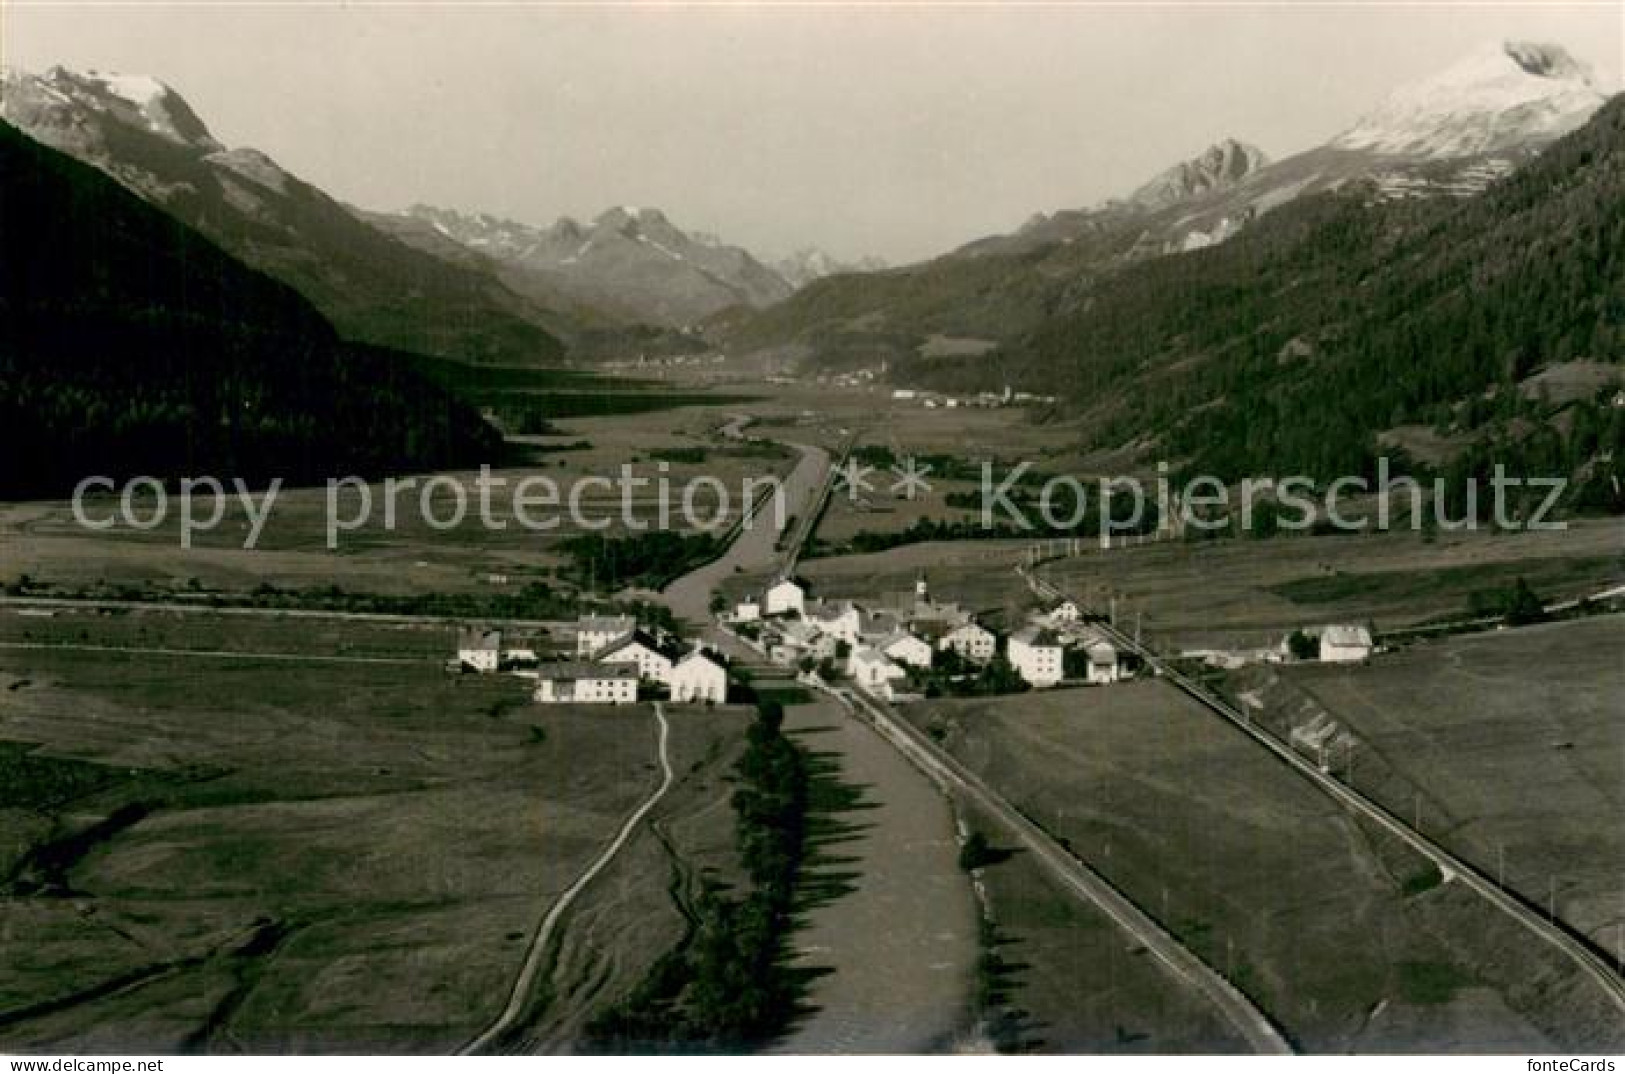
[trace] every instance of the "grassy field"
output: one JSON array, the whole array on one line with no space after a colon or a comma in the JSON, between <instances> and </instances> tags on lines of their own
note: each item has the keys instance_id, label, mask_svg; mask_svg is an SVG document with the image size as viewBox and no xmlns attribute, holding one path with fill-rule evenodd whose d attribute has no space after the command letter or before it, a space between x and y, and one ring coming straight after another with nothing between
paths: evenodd
<instances>
[{"instance_id":1,"label":"grassy field","mask_svg":"<svg viewBox=\"0 0 1625 1074\"><path fill-rule=\"evenodd\" d=\"M1162 922L1213 966L1231 977L1306 1050L1317 1052L1417 1050L1510 1052L1621 1046L1620 1028L1605 1000L1565 962L1474 896L1440 880L1422 858L1359 824L1232 729L1160 683L1146 681L1112 688L1046 692L990 701L930 702L907 710L912 718ZM1035 944L1025 960L1045 957Z\"/></svg>"},{"instance_id":2,"label":"grassy field","mask_svg":"<svg viewBox=\"0 0 1625 1074\"><path fill-rule=\"evenodd\" d=\"M1327 712L1354 738L1355 784L1402 814L1411 814L1419 793L1425 829L1494 876L1504 863L1506 881L1536 905L1547 909L1555 889L1557 914L1612 954L1625 939L1625 830L1609 820L1625 813L1625 727L1620 718L1625 689L1625 617L1612 616L1424 643L1360 667L1294 666L1281 669L1285 688L1257 692L1278 727Z\"/></svg>"},{"instance_id":3,"label":"grassy field","mask_svg":"<svg viewBox=\"0 0 1625 1074\"><path fill-rule=\"evenodd\" d=\"M551 955L552 967L515 1050L564 1054L575 1050L590 1019L641 981L659 957L674 947L685 932L689 910L703 885L737 886L743 879L734 842L734 814L730 804L737 782L733 771L752 712L743 708L702 709L677 707L666 710L673 726L672 767L682 777L611 864L583 894L562 921Z\"/></svg>"},{"instance_id":4,"label":"grassy field","mask_svg":"<svg viewBox=\"0 0 1625 1074\"><path fill-rule=\"evenodd\" d=\"M0 1050L213 1050L442 1051L472 1036L498 1009L546 901L574 878L659 777L648 709L538 707L515 677L446 676L435 667L271 663L247 659L0 650L0 768L9 776L0 805L0 943ZM674 724L682 776L715 776L708 764L737 742L737 721L682 718ZM713 804L720 792L714 780L692 800ZM670 807L683 817L689 791L680 786Z\"/></svg>"},{"instance_id":5,"label":"grassy field","mask_svg":"<svg viewBox=\"0 0 1625 1074\"><path fill-rule=\"evenodd\" d=\"M50 609L43 614L0 608L0 643L64 646L101 646L133 648L380 658L420 661L437 667L455 654L457 628L452 624L396 624L304 618L282 618L275 615L224 615L204 612Z\"/></svg>"},{"instance_id":6,"label":"grassy field","mask_svg":"<svg viewBox=\"0 0 1625 1074\"><path fill-rule=\"evenodd\" d=\"M1148 952L1128 939L1110 920L1080 904L1075 894L1063 889L1024 851L1001 848L999 833L967 803L960 804L971 830L985 832L997 860L977 874L985 912L994 929L992 949L999 969L986 977L980 995L994 1006L986 1029L996 1034L1005 1050L1044 1054L1228 1054L1246 1051L1246 1045L1213 1009L1173 983Z\"/></svg>"},{"instance_id":7,"label":"grassy field","mask_svg":"<svg viewBox=\"0 0 1625 1074\"><path fill-rule=\"evenodd\" d=\"M1574 597L1625 582L1625 520L1578 520L1565 532L1494 535L1483 531L1428 539L1409 533L1164 543L1104 552L1096 550L1048 565L1045 572L1066 589L1100 604L1116 593L1120 613L1143 613L1145 630L1163 642L1186 647L1274 645L1293 628L1332 622L1373 620L1381 630L1464 613L1474 590L1502 588L1521 575L1545 599Z\"/></svg>"},{"instance_id":8,"label":"grassy field","mask_svg":"<svg viewBox=\"0 0 1625 1074\"><path fill-rule=\"evenodd\" d=\"M870 601L887 594L912 594L916 579L924 572L933 598L944 601L955 601L972 610L1000 615L1011 621L1031 603L1027 590L1014 570L1027 546L1014 542L939 542L911 545L869 555L813 559L802 562L797 573L807 579L815 596Z\"/></svg>"},{"instance_id":9,"label":"grassy field","mask_svg":"<svg viewBox=\"0 0 1625 1074\"><path fill-rule=\"evenodd\" d=\"M538 444L587 444L587 448L546 455L535 465L493 471L505 484L492 491L491 528L482 524L474 472L449 473L464 489L465 518L453 528L437 528L420 511L425 475L396 495L393 523L385 509L390 498L382 482L368 486L372 513L363 527L339 532L337 551L327 548L327 491L323 488L286 488L278 494L255 550L241 547L252 528L247 514L234 498L221 526L196 535L192 549L181 548L178 503L171 498L169 517L155 529L88 532L77 523L66 501L0 504L0 537L7 549L3 581L27 575L37 582L66 585L135 584L241 591L263 583L292 588L335 584L348 590L394 594L515 589L532 580L552 581L563 560L558 542L584 531L571 522L566 499L574 482L589 478L619 479L623 465L648 483L632 491L632 518L646 525L657 521L658 481L665 479L673 491L672 526L682 529L681 491L701 475L717 479L730 493L726 511L718 514L714 492L695 493L696 514L729 523L739 515L745 479L788 473L793 453L776 445L727 442L715 432L739 408L721 403L638 415L568 419L557 436L531 438ZM520 525L512 510L512 491L519 481L532 476L546 477L560 487L560 505L530 507L532 518L560 518L559 526L543 533ZM621 488L589 485L579 501L587 521L608 520L607 535L626 534ZM442 484L428 500L434 520L454 520L457 494ZM343 488L338 495L338 518L358 518L362 499L356 489ZM86 509L96 519L117 511L116 496L93 500Z\"/></svg>"}]
</instances>

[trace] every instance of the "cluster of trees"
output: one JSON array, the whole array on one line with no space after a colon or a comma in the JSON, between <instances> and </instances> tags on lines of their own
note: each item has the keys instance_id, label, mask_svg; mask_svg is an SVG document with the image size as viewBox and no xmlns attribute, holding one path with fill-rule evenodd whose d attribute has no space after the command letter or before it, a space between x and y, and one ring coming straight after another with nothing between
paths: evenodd
<instances>
[{"instance_id":1,"label":"cluster of trees","mask_svg":"<svg viewBox=\"0 0 1625 1074\"><path fill-rule=\"evenodd\" d=\"M1469 595L1468 614L1475 618L1501 618L1510 626L1525 625L1542 621L1546 618L1545 601L1535 593L1524 578L1518 577L1509 587L1475 591Z\"/></svg>"},{"instance_id":2,"label":"cluster of trees","mask_svg":"<svg viewBox=\"0 0 1625 1074\"><path fill-rule=\"evenodd\" d=\"M628 997L596 1016L586 1029L590 1047L603 1051L663 1049L735 1052L759 1048L785 1029L799 993L798 979L785 960L795 889L805 856L809 777L805 752L783 733L783 708L776 700L761 701L737 770L741 783L733 798L736 843L750 886L738 896L710 886L699 897L687 935L677 948L662 957Z\"/></svg>"},{"instance_id":3,"label":"cluster of trees","mask_svg":"<svg viewBox=\"0 0 1625 1074\"><path fill-rule=\"evenodd\" d=\"M0 474L0 496L61 495L85 475L174 477L203 474L258 483L278 476L292 483L467 465L496 459L501 441L471 408L418 374L394 351L342 342L323 318L296 292L242 265L195 232L134 196L111 179L0 124L0 450L16 463Z\"/></svg>"},{"instance_id":4,"label":"cluster of trees","mask_svg":"<svg viewBox=\"0 0 1625 1074\"><path fill-rule=\"evenodd\" d=\"M936 663L929 669L909 669L912 685L929 698L946 696L957 697L983 697L1019 693L1031 688L1002 652L985 664L978 665L965 660L951 651L937 653Z\"/></svg>"},{"instance_id":5,"label":"cluster of trees","mask_svg":"<svg viewBox=\"0 0 1625 1074\"><path fill-rule=\"evenodd\" d=\"M727 546L721 537L706 532L685 534L667 530L650 530L622 537L589 534L572 537L560 543L560 550L572 558L571 574L576 581L596 587L616 589L631 585L659 589L673 579L721 554Z\"/></svg>"}]
</instances>

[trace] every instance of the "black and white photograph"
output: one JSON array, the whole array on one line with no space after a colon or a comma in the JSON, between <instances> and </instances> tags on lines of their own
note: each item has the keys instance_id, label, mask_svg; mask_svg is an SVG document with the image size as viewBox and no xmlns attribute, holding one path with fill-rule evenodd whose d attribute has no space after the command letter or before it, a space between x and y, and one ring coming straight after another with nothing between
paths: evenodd
<instances>
[{"instance_id":1,"label":"black and white photograph","mask_svg":"<svg viewBox=\"0 0 1625 1074\"><path fill-rule=\"evenodd\" d=\"M462 1061L691 1063L698 1057L890 1056L909 1065L1082 1055L1105 1070L1215 1068L1255 1055L1449 1062L1525 1074L1614 1073L1625 1060L1625 15L1620 1L1388 0L0 0L0 1057L9 1073L186 1074L298 1057L444 1071Z\"/></svg>"}]
</instances>

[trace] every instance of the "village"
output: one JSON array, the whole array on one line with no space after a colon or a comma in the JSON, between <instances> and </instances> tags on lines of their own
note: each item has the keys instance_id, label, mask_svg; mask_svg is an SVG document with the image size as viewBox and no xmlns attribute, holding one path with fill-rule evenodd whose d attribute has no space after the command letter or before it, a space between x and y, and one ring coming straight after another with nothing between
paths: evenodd
<instances>
[{"instance_id":1,"label":"village","mask_svg":"<svg viewBox=\"0 0 1625 1074\"><path fill-rule=\"evenodd\" d=\"M459 633L457 653L450 667L481 673L508 672L533 681L533 700L543 704L631 704L643 699L665 698L679 704L720 704L728 700L728 671L724 657L698 642L686 644L643 627L631 614L583 615L565 629L574 635L574 651L549 651L543 646L554 639L495 628L465 628Z\"/></svg>"},{"instance_id":2,"label":"village","mask_svg":"<svg viewBox=\"0 0 1625 1074\"><path fill-rule=\"evenodd\" d=\"M813 597L806 582L781 575L759 595L714 607L719 629L768 661L823 686L843 679L878 701L901 702L941 696L986 696L1076 686L1106 686L1133 678L1142 668L1137 654L1119 649L1101 623L1068 598L1029 612L1022 625L1003 633L957 602L936 600L923 573L908 594L860 603L857 599ZM677 704L721 704L730 700L731 660L717 647L697 638L686 640L628 614L587 614L553 632L494 627L462 628L450 670L484 673L508 672L533 681L532 699L539 704L630 704L643 700L667 700ZM1375 648L1369 628L1360 625L1336 624L1293 631L1276 646L1247 653L1195 651L1186 654L1216 665L1294 660L1345 663L1368 660Z\"/></svg>"}]
</instances>

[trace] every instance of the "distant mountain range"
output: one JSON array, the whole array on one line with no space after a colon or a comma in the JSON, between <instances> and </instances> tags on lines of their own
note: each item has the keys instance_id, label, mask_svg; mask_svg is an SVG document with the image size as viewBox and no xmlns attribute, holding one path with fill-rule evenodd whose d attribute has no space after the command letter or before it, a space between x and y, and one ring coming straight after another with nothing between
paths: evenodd
<instances>
[{"instance_id":1,"label":"distant mountain range","mask_svg":"<svg viewBox=\"0 0 1625 1074\"><path fill-rule=\"evenodd\" d=\"M340 340L331 325L294 289L242 264L198 232L139 198L109 177L0 123L0 452L16 463L0 471L0 497L63 495L86 475L175 477L207 474L259 483L278 476L292 482L468 465L496 460L501 440L469 407L415 372L410 356ZM205 135L189 110L155 92L140 111L155 132L196 147ZM117 90L132 95L148 87L126 83Z\"/></svg>"},{"instance_id":2,"label":"distant mountain range","mask_svg":"<svg viewBox=\"0 0 1625 1074\"><path fill-rule=\"evenodd\" d=\"M1370 472L1379 453L1487 482L1496 462L1511 472L1571 477L1573 503L1618 511L1625 498L1625 199L1625 95L1618 96L1534 158L1479 193L1464 197L1386 198L1375 184L1301 197L1269 213L1211 250L1144 260L1096 278L1050 316L978 358L914 358L896 371L905 382L957 390L994 389L1009 383L1062 397L1052 418L1077 418L1079 433L1095 448L1168 461L1218 476L1305 474L1320 478Z\"/></svg>"},{"instance_id":3,"label":"distant mountain range","mask_svg":"<svg viewBox=\"0 0 1625 1074\"><path fill-rule=\"evenodd\" d=\"M1150 258L1224 243L1274 209L1311 194L1357 189L1374 199L1475 195L1562 135L1586 122L1607 99L1588 72L1558 45L1507 42L1478 49L1445 71L1397 90L1347 130L1322 146L1272 163L1256 148L1230 138L1163 172L1126 197L1090 208L1039 215L1011 234L980 239L934 260L885 272L820 280L758 314L720 317L709 327L730 348L835 368L908 358L967 347L982 349L1013 339L1075 306L1099 279Z\"/></svg>"},{"instance_id":4,"label":"distant mountain range","mask_svg":"<svg viewBox=\"0 0 1625 1074\"><path fill-rule=\"evenodd\" d=\"M829 276L848 273L881 271L888 266L883 259L872 256L865 256L850 262L839 260L819 248L809 246L800 249L772 264L775 271L796 289Z\"/></svg>"},{"instance_id":5,"label":"distant mountain range","mask_svg":"<svg viewBox=\"0 0 1625 1074\"><path fill-rule=\"evenodd\" d=\"M761 307L789 296L795 288L783 276L740 247L727 245L710 235L684 232L655 207L613 206L587 224L566 217L547 227L537 227L484 214L468 214L419 204L392 219L375 214L370 218L404 241L442 255L447 241L496 262L510 287L538 299L560 295L619 320L682 328L728 307Z\"/></svg>"},{"instance_id":6,"label":"distant mountain range","mask_svg":"<svg viewBox=\"0 0 1625 1074\"><path fill-rule=\"evenodd\" d=\"M293 286L326 314L346 337L381 345L480 362L541 363L556 361L564 348L546 326L554 315L473 265L430 256L367 225L354 212L253 149L223 147L184 99L153 78L73 72L57 67L40 76L7 69L0 84L0 117L33 137L107 173L135 193L192 226L247 263Z\"/></svg>"}]
</instances>

